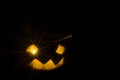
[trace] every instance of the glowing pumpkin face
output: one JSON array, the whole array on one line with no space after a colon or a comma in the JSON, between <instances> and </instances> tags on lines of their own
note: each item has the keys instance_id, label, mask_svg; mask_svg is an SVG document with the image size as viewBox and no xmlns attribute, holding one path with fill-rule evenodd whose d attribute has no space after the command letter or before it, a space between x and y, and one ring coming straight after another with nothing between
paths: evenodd
<instances>
[{"instance_id":1,"label":"glowing pumpkin face","mask_svg":"<svg viewBox=\"0 0 120 80\"><path fill-rule=\"evenodd\" d=\"M20 53L20 55L17 55L18 64L20 67L20 69L23 69L24 67L28 69L41 70L39 71L44 70L50 70L55 69L63 65L68 60L68 56L71 55L67 52L68 50L68 46L66 40L67 39L72 37L72 35L65 34L57 32L51 32L51 30L47 32L46 33L46 28L44 32L42 29L37 29L33 30L29 27L25 27L24 31L22 31L20 32L20 36L17 35L18 39L17 39L20 43L19 42L17 47L19 47L17 52L14 53ZM68 53L69 55L66 54ZM21 59L18 59L19 58Z\"/></svg>"},{"instance_id":2,"label":"glowing pumpkin face","mask_svg":"<svg viewBox=\"0 0 120 80\"><path fill-rule=\"evenodd\" d=\"M38 56L34 58L29 64L29 65L32 69L41 70L51 70L61 66L61 64L62 66L64 62L64 58L63 55L65 51L65 47L63 45L59 44L56 46L56 48L52 46L50 47L53 47L49 49L51 49L48 54L46 52L42 52L36 45L33 44L29 46L26 50L28 53L34 56ZM55 48L54 52L56 53L52 54L51 55L51 51ZM53 59L55 58L59 60L57 60ZM45 60L47 61L44 61Z\"/></svg>"}]
</instances>

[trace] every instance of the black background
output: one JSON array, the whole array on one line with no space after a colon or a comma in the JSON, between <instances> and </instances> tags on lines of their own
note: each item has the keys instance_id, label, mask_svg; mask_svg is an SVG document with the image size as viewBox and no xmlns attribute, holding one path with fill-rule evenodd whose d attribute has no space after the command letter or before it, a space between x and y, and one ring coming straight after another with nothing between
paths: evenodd
<instances>
[{"instance_id":1,"label":"black background","mask_svg":"<svg viewBox=\"0 0 120 80\"><path fill-rule=\"evenodd\" d=\"M0 76L1 80L9 79L24 80L63 80L67 79L76 80L82 79L80 80L97 79L95 80L102 79L110 79L112 72L111 56L112 56L111 52L112 52L110 45L111 47L111 45L109 40L111 36L110 37L111 28L110 28L101 24L103 19L99 18L101 17L96 17L90 14L91 12L92 11L87 8L82 8L83 6L75 8L76 7L68 7L71 5L65 5L61 8L38 8L38 5L36 8L32 8L37 5L35 5L31 7L31 4L27 4L27 7L22 7L14 9L11 8L6 10L7 11L2 13L5 14L0 16L2 16L1 20L0 31L1 41L0 39L1 44L0 51L0 71L1 75ZM37 29L43 28L47 26L54 32L61 32L72 33L73 35L73 39L72 37L70 44L69 42L70 47L71 48L69 48L72 54L72 57L69 62L62 66L62 67L55 70L46 72L32 71L26 69L22 71L21 72L22 69L19 70L18 66L16 62L16 55L9 53L10 52L15 50L16 49L16 45L15 41L16 35L18 35L19 31L23 31L21 30L27 25L32 26L33 29L35 24ZM16 4L17 8L20 4L19 5ZM26 4L22 5L25 6ZM42 6L43 7L46 5Z\"/></svg>"}]
</instances>

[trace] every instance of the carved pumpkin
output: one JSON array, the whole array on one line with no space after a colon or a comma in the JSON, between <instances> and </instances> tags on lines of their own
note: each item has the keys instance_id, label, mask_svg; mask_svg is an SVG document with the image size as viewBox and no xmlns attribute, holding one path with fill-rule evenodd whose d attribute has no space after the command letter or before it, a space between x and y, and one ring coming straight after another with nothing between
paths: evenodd
<instances>
[{"instance_id":1,"label":"carved pumpkin","mask_svg":"<svg viewBox=\"0 0 120 80\"><path fill-rule=\"evenodd\" d=\"M55 65L54 60L52 60L52 57L47 61L44 63L42 59L39 59L40 56L41 57L45 58L44 57L43 55L45 54L47 53L42 53L44 54L42 55L41 56L42 52L41 54L39 50L38 52L38 50L37 46L36 46L33 44L29 46L26 51L32 55L35 56L33 55L38 55L39 56L38 58L34 58L29 64L30 67L34 69L41 70L49 70L54 69L61 66L62 64L63 66L64 61L64 57L61 56L63 55L65 51L65 47L64 46L60 44L58 45L56 50L52 51L56 53L55 54L51 54L49 57L54 55L62 57L60 58L62 59L58 59L58 61Z\"/></svg>"},{"instance_id":2,"label":"carved pumpkin","mask_svg":"<svg viewBox=\"0 0 120 80\"><path fill-rule=\"evenodd\" d=\"M25 53L29 56L25 58L29 58L29 61L24 64L30 68L30 69L39 70L50 70L55 69L61 66L65 63L67 58L65 56L67 53L67 46L66 48L67 42L66 44L65 40L72 37L72 35L67 35L67 36L63 34L61 35L63 36L59 36L62 34L60 32L60 35L56 33L57 34L52 35L52 36L49 34L45 37L44 35L44 38L40 41L40 43L38 39L35 40L35 39L31 41L26 42L25 49L24 48ZM25 38L29 40L31 39L29 38ZM52 37L53 35L55 37ZM34 36L33 34L32 36ZM55 38L57 39L54 39Z\"/></svg>"}]
</instances>

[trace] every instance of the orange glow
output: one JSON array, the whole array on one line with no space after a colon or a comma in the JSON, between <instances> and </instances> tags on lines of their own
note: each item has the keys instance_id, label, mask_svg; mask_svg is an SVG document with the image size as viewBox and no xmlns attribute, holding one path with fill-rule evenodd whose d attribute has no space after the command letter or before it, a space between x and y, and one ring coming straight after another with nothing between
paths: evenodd
<instances>
[{"instance_id":1,"label":"orange glow","mask_svg":"<svg viewBox=\"0 0 120 80\"><path fill-rule=\"evenodd\" d=\"M32 54L36 54L38 50L38 48L33 44L29 46L26 51Z\"/></svg>"},{"instance_id":2,"label":"orange glow","mask_svg":"<svg viewBox=\"0 0 120 80\"><path fill-rule=\"evenodd\" d=\"M56 50L56 53L60 54L61 56L65 50L65 47L59 44Z\"/></svg>"},{"instance_id":3,"label":"orange glow","mask_svg":"<svg viewBox=\"0 0 120 80\"><path fill-rule=\"evenodd\" d=\"M51 70L56 68L62 65L64 61L64 58L63 58L58 62L59 63L55 65L53 61L51 60L53 59L51 59L44 64L37 59L32 60L30 64L29 63L30 67L34 68L32 69L41 70Z\"/></svg>"}]
</instances>

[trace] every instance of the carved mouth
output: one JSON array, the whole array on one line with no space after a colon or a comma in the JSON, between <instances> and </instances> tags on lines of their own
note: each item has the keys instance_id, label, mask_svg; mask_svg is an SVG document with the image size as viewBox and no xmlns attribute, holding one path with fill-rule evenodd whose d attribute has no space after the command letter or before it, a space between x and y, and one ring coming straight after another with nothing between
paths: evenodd
<instances>
[{"instance_id":1,"label":"carved mouth","mask_svg":"<svg viewBox=\"0 0 120 80\"><path fill-rule=\"evenodd\" d=\"M35 59L30 62L29 66L34 69L39 70L51 70L61 66L61 64L62 66L64 62L64 58L63 58L56 64L54 63L52 59L50 59L45 63L43 64L42 62L35 58Z\"/></svg>"}]
</instances>

